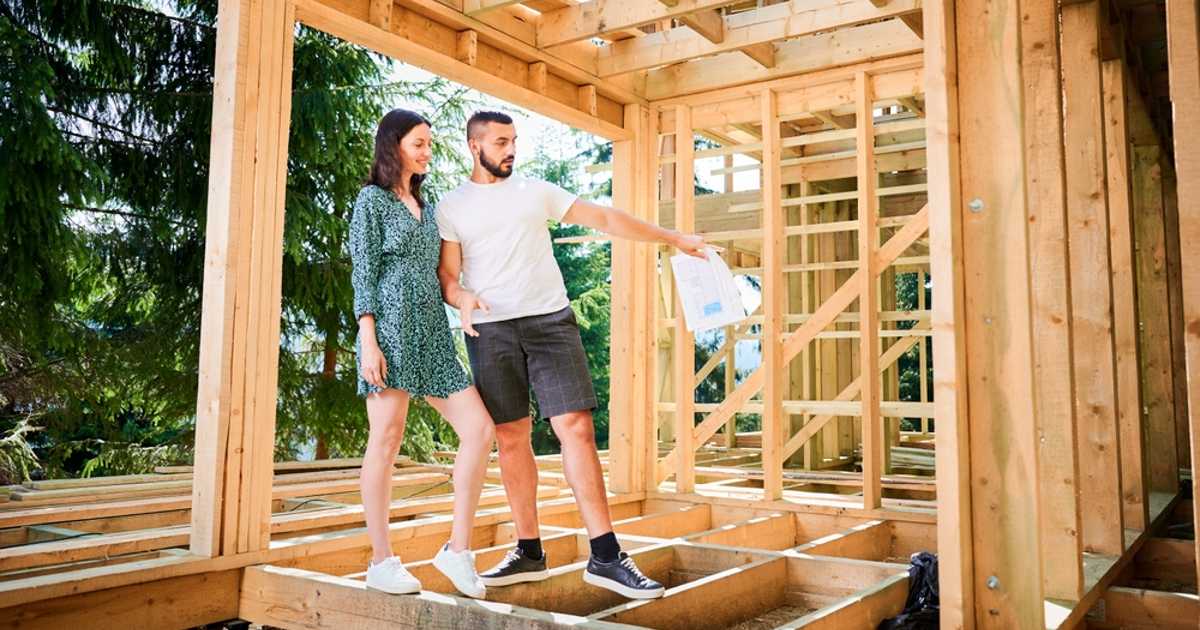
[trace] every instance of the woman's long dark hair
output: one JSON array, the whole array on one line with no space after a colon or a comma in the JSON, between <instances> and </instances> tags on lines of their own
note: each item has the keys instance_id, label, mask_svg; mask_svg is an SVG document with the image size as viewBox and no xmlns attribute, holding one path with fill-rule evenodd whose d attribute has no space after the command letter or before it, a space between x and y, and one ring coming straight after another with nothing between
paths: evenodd
<instances>
[{"instance_id":1,"label":"woman's long dark hair","mask_svg":"<svg viewBox=\"0 0 1200 630\"><path fill-rule=\"evenodd\" d=\"M401 177L401 160L398 149L402 139L414 128L422 124L432 127L430 123L418 113L403 109L393 109L384 116L379 124L375 138L374 159L365 184L373 184L391 192ZM421 193L421 185L425 176L414 173L410 178L409 189L421 209L426 208Z\"/></svg>"}]
</instances>

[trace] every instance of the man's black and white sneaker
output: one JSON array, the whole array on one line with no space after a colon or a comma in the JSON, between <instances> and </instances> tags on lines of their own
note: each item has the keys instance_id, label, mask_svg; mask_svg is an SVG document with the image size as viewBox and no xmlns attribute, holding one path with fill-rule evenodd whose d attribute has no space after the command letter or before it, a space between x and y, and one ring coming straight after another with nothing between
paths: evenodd
<instances>
[{"instance_id":1,"label":"man's black and white sneaker","mask_svg":"<svg viewBox=\"0 0 1200 630\"><path fill-rule=\"evenodd\" d=\"M629 598L638 599L654 599L662 596L665 590L661 584L645 576L637 567L630 556L624 552L620 552L618 559L610 563L601 563L594 557L590 559L584 574L584 581L595 586L607 589Z\"/></svg>"},{"instance_id":2,"label":"man's black and white sneaker","mask_svg":"<svg viewBox=\"0 0 1200 630\"><path fill-rule=\"evenodd\" d=\"M519 548L512 548L497 565L479 575L480 579L484 585L489 587L509 585L543 580L549 577L549 572L547 568L547 558L544 551L540 560L534 560L525 556L523 550Z\"/></svg>"}]
</instances>

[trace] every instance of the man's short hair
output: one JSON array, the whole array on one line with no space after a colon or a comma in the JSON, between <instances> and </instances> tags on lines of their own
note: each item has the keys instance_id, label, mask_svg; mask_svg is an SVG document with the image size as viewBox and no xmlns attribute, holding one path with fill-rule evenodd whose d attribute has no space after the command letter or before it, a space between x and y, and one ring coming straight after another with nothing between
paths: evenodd
<instances>
[{"instance_id":1,"label":"man's short hair","mask_svg":"<svg viewBox=\"0 0 1200 630\"><path fill-rule=\"evenodd\" d=\"M486 124L492 122L509 125L513 124L513 119L508 115L501 112L484 110L475 112L468 121L466 126L468 138L474 138L482 134Z\"/></svg>"}]
</instances>

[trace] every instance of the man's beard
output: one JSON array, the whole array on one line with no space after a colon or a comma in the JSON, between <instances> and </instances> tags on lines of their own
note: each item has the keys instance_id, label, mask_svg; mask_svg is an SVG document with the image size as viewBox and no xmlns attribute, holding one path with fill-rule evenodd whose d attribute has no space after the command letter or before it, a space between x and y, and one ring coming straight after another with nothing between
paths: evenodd
<instances>
[{"instance_id":1,"label":"man's beard","mask_svg":"<svg viewBox=\"0 0 1200 630\"><path fill-rule=\"evenodd\" d=\"M495 177L502 178L507 178L512 174L513 166L511 162L506 165L492 162L488 159L484 152L480 151L479 156L480 164Z\"/></svg>"}]
</instances>

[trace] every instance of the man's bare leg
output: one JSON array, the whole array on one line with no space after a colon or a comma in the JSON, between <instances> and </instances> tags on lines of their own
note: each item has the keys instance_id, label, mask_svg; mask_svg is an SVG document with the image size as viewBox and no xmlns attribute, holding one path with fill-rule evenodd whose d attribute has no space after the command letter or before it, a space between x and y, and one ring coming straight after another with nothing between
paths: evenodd
<instances>
[{"instance_id":1,"label":"man's bare leg","mask_svg":"<svg viewBox=\"0 0 1200 630\"><path fill-rule=\"evenodd\" d=\"M522 419L497 424L495 433L498 445L501 476L519 539L533 539L540 538L540 532L537 513L537 490L538 472L531 442L532 419L528 416Z\"/></svg>"},{"instance_id":2,"label":"man's bare leg","mask_svg":"<svg viewBox=\"0 0 1200 630\"><path fill-rule=\"evenodd\" d=\"M551 419L552 426L562 445L562 458L564 473L571 487L590 539L613 531L603 475L595 441L593 417L590 411L577 411L556 416Z\"/></svg>"}]
</instances>

